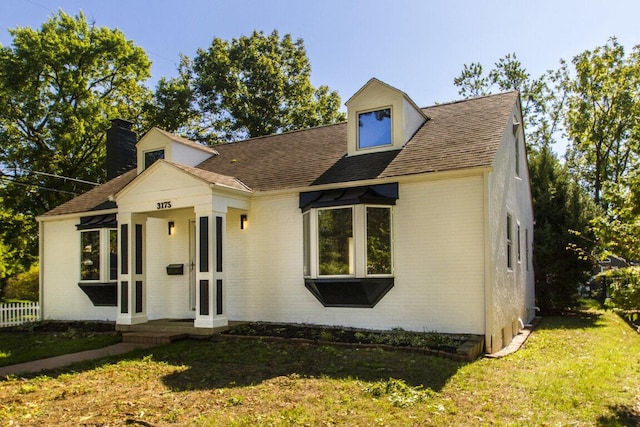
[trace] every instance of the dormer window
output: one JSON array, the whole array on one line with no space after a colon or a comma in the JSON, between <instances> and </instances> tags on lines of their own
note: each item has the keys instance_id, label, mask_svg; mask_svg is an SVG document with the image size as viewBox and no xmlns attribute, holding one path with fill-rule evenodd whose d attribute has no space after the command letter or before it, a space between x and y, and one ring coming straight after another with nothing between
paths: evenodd
<instances>
[{"instance_id":1,"label":"dormer window","mask_svg":"<svg viewBox=\"0 0 640 427\"><path fill-rule=\"evenodd\" d=\"M155 161L166 158L165 157L165 153L164 149L158 149L160 150L146 151L144 154L144 169L146 169L152 165Z\"/></svg>"},{"instance_id":2,"label":"dormer window","mask_svg":"<svg viewBox=\"0 0 640 427\"><path fill-rule=\"evenodd\" d=\"M385 108L358 114L358 148L363 149L391 145L392 143L391 116L391 108Z\"/></svg>"}]
</instances>

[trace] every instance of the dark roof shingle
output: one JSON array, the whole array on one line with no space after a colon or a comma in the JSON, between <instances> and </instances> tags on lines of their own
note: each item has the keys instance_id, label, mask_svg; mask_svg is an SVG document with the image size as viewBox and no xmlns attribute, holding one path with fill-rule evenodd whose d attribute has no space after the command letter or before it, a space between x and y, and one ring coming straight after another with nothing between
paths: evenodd
<instances>
[{"instance_id":1,"label":"dark roof shingle","mask_svg":"<svg viewBox=\"0 0 640 427\"><path fill-rule=\"evenodd\" d=\"M194 168L177 164L173 165L206 181L248 191L268 191L381 178L387 178L440 171L491 166L518 96L517 91L434 106L421 109L430 119L423 124L401 150L347 156L347 123L343 123L284 133L215 146L211 153L218 153ZM133 170L44 214L48 216L89 211L100 206L134 179L137 171Z\"/></svg>"}]
</instances>

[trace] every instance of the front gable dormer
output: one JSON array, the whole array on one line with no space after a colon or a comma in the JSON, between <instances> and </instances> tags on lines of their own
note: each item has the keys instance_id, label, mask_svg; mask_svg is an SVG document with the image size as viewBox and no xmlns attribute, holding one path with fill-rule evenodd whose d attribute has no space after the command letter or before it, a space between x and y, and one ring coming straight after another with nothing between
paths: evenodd
<instances>
[{"instance_id":1,"label":"front gable dormer","mask_svg":"<svg viewBox=\"0 0 640 427\"><path fill-rule=\"evenodd\" d=\"M404 92L373 78L346 102L348 118L348 156L384 151L396 150L401 149L418 129L428 118Z\"/></svg>"},{"instance_id":2,"label":"front gable dormer","mask_svg":"<svg viewBox=\"0 0 640 427\"><path fill-rule=\"evenodd\" d=\"M216 150L208 146L202 145L154 127L142 137L136 145L137 155L137 164L138 174L142 173L145 169L149 167L157 160L163 159L172 162L189 166L196 166L211 157L218 154Z\"/></svg>"}]
</instances>

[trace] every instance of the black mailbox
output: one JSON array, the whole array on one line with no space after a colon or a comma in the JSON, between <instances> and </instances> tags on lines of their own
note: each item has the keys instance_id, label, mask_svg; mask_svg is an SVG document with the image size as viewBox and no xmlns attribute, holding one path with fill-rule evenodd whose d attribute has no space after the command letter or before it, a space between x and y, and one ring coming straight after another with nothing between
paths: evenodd
<instances>
[{"instance_id":1,"label":"black mailbox","mask_svg":"<svg viewBox=\"0 0 640 427\"><path fill-rule=\"evenodd\" d=\"M183 275L184 273L184 265L182 264L170 264L166 267L167 273L167 275Z\"/></svg>"}]
</instances>

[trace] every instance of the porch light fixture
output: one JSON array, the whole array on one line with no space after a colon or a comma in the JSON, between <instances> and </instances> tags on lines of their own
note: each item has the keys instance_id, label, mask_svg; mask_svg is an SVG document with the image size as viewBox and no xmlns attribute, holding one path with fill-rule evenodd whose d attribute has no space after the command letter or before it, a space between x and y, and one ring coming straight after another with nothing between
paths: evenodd
<instances>
[{"instance_id":1,"label":"porch light fixture","mask_svg":"<svg viewBox=\"0 0 640 427\"><path fill-rule=\"evenodd\" d=\"M241 214L240 217L240 229L244 230L247 226L247 220L248 222L247 215L245 214Z\"/></svg>"},{"instance_id":2,"label":"porch light fixture","mask_svg":"<svg viewBox=\"0 0 640 427\"><path fill-rule=\"evenodd\" d=\"M168 235L173 235L175 231L175 225L174 221L169 221L168 224Z\"/></svg>"}]
</instances>

